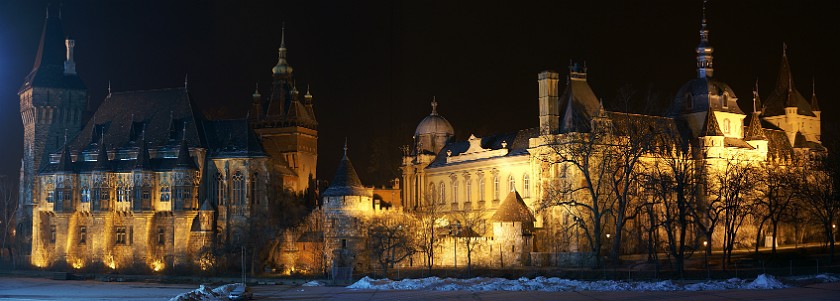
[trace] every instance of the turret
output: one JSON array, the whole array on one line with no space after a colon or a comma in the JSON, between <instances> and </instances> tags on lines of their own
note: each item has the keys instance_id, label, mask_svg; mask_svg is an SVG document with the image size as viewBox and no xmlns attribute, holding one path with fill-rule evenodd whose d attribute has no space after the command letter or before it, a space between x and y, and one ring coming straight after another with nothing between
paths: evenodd
<instances>
[{"instance_id":1,"label":"turret","mask_svg":"<svg viewBox=\"0 0 840 301\"><path fill-rule=\"evenodd\" d=\"M713 63L713 55L714 49L709 42L709 30L707 29L706 12L706 1L704 0L703 7L703 13L701 22L700 37L700 41L696 49L697 59L697 72L698 78L703 78L712 77L714 72Z\"/></svg>"},{"instance_id":2,"label":"turret","mask_svg":"<svg viewBox=\"0 0 840 301\"><path fill-rule=\"evenodd\" d=\"M539 108L540 132L542 135L555 134L559 132L559 116L558 89L559 73L552 71L544 71L538 74L539 96Z\"/></svg>"},{"instance_id":3,"label":"turret","mask_svg":"<svg viewBox=\"0 0 840 301\"><path fill-rule=\"evenodd\" d=\"M75 41L68 37L65 41L66 49L66 59L64 63L64 75L75 75L76 73L74 58L74 53Z\"/></svg>"}]
</instances>

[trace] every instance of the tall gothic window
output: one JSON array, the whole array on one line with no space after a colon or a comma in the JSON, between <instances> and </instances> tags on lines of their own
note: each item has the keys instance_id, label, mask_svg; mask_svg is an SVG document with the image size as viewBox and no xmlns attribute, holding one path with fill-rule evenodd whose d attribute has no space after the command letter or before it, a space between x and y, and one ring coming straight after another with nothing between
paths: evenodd
<instances>
[{"instance_id":1,"label":"tall gothic window","mask_svg":"<svg viewBox=\"0 0 840 301\"><path fill-rule=\"evenodd\" d=\"M238 170L233 177L233 203L237 205L243 205L245 197L245 188L244 177Z\"/></svg>"},{"instance_id":2,"label":"tall gothic window","mask_svg":"<svg viewBox=\"0 0 840 301\"><path fill-rule=\"evenodd\" d=\"M86 226L80 226L79 229L79 244L83 244L82 245L86 244L87 232Z\"/></svg>"},{"instance_id":3,"label":"tall gothic window","mask_svg":"<svg viewBox=\"0 0 840 301\"><path fill-rule=\"evenodd\" d=\"M56 226L54 225L50 225L50 234L49 241L52 245L53 244L56 242Z\"/></svg>"},{"instance_id":4,"label":"tall gothic window","mask_svg":"<svg viewBox=\"0 0 840 301\"><path fill-rule=\"evenodd\" d=\"M468 177L465 181L465 202L471 202L471 193L472 187L471 182L472 182Z\"/></svg>"},{"instance_id":5,"label":"tall gothic window","mask_svg":"<svg viewBox=\"0 0 840 301\"><path fill-rule=\"evenodd\" d=\"M438 197L437 196L437 195L434 183L430 183L428 189L428 195L427 193L428 198L430 198L429 202L434 202L434 198Z\"/></svg>"},{"instance_id":6,"label":"tall gothic window","mask_svg":"<svg viewBox=\"0 0 840 301\"><path fill-rule=\"evenodd\" d=\"M486 190L485 184L485 180L483 176L479 178L479 199L480 201L484 201L485 199L485 188Z\"/></svg>"},{"instance_id":7,"label":"tall gothic window","mask_svg":"<svg viewBox=\"0 0 840 301\"><path fill-rule=\"evenodd\" d=\"M523 177L523 192L525 198L530 197L530 178L528 174L525 174Z\"/></svg>"},{"instance_id":8,"label":"tall gothic window","mask_svg":"<svg viewBox=\"0 0 840 301\"><path fill-rule=\"evenodd\" d=\"M514 190L515 192L515 180L513 175L511 174L509 177L508 181L509 187L509 191L513 192Z\"/></svg>"},{"instance_id":9,"label":"tall gothic window","mask_svg":"<svg viewBox=\"0 0 840 301\"><path fill-rule=\"evenodd\" d=\"M258 173L254 173L251 178L249 182L250 194L251 202L256 204L259 205L260 203L260 199L258 196L257 188L258 178Z\"/></svg>"},{"instance_id":10,"label":"tall gothic window","mask_svg":"<svg viewBox=\"0 0 840 301\"><path fill-rule=\"evenodd\" d=\"M225 199L226 195L225 190L225 183L223 175L217 173L216 175L215 192L216 199L218 204L223 206L226 205Z\"/></svg>"},{"instance_id":11,"label":"tall gothic window","mask_svg":"<svg viewBox=\"0 0 840 301\"><path fill-rule=\"evenodd\" d=\"M494 196L493 194L494 200L499 200L500 188L500 181L499 176L498 174L494 174L493 179L494 183L493 184Z\"/></svg>"},{"instance_id":12,"label":"tall gothic window","mask_svg":"<svg viewBox=\"0 0 840 301\"><path fill-rule=\"evenodd\" d=\"M159 226L157 229L157 241L158 245L164 245L165 243L165 228Z\"/></svg>"},{"instance_id":13,"label":"tall gothic window","mask_svg":"<svg viewBox=\"0 0 840 301\"><path fill-rule=\"evenodd\" d=\"M439 197L439 202L442 204L446 203L445 202L445 184L442 182L439 183L439 188L438 193L440 194Z\"/></svg>"}]
</instances>

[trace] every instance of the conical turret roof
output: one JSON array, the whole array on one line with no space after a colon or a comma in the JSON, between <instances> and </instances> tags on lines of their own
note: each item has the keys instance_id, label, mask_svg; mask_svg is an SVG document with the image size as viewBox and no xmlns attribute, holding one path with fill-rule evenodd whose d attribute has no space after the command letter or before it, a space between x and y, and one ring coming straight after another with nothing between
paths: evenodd
<instances>
[{"instance_id":1,"label":"conical turret roof","mask_svg":"<svg viewBox=\"0 0 840 301\"><path fill-rule=\"evenodd\" d=\"M491 220L495 222L513 222L532 223L536 220L530 210L524 202L520 195L516 191L512 191L500 205L492 217Z\"/></svg>"},{"instance_id":2,"label":"conical turret roof","mask_svg":"<svg viewBox=\"0 0 840 301\"><path fill-rule=\"evenodd\" d=\"M703 126L698 134L698 136L702 137L707 136L724 136L720 128L715 115L714 111L710 109L707 114L706 120L704 122Z\"/></svg>"},{"instance_id":3,"label":"conical turret roof","mask_svg":"<svg viewBox=\"0 0 840 301\"><path fill-rule=\"evenodd\" d=\"M346 153L346 145L345 148L345 152L340 162L330 186L321 194L326 197L329 196L348 196L350 195L365 196L370 194L368 190L363 186L353 166Z\"/></svg>"},{"instance_id":4,"label":"conical turret roof","mask_svg":"<svg viewBox=\"0 0 840 301\"><path fill-rule=\"evenodd\" d=\"M749 141L754 140L768 140L761 125L761 123L757 112L752 112L749 124L745 133L745 140Z\"/></svg>"},{"instance_id":5,"label":"conical turret roof","mask_svg":"<svg viewBox=\"0 0 840 301\"><path fill-rule=\"evenodd\" d=\"M182 139L182 140L179 146L179 150L177 160L175 166L176 169L192 169L197 170L198 168L195 163L190 156L189 149L186 142L186 139Z\"/></svg>"}]
</instances>

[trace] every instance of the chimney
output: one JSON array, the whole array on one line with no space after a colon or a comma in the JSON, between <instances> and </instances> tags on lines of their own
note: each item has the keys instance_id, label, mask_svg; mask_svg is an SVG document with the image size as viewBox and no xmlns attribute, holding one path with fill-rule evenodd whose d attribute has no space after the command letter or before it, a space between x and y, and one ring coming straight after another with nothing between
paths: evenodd
<instances>
[{"instance_id":1,"label":"chimney","mask_svg":"<svg viewBox=\"0 0 840 301\"><path fill-rule=\"evenodd\" d=\"M559 73L552 71L544 71L538 74L539 96L539 108L540 130L541 135L555 134L559 132L559 100L558 89Z\"/></svg>"},{"instance_id":2,"label":"chimney","mask_svg":"<svg viewBox=\"0 0 840 301\"><path fill-rule=\"evenodd\" d=\"M65 39L66 51L66 59L64 63L64 75L75 75L76 73L74 58L74 53L75 41L69 38Z\"/></svg>"}]
</instances>

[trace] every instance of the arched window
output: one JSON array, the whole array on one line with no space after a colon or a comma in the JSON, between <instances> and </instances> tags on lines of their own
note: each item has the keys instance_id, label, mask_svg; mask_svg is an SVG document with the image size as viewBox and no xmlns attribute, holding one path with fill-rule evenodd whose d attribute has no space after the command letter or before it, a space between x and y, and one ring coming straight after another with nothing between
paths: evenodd
<instances>
[{"instance_id":1,"label":"arched window","mask_svg":"<svg viewBox=\"0 0 840 301\"><path fill-rule=\"evenodd\" d=\"M515 191L515 180L513 175L511 174L509 177L508 181L509 187L509 191L511 192Z\"/></svg>"},{"instance_id":2,"label":"arched window","mask_svg":"<svg viewBox=\"0 0 840 301\"><path fill-rule=\"evenodd\" d=\"M723 125L724 124L723 128L724 133L729 134L730 132L731 126L730 121L727 117L727 119L724 119Z\"/></svg>"},{"instance_id":3,"label":"arched window","mask_svg":"<svg viewBox=\"0 0 840 301\"><path fill-rule=\"evenodd\" d=\"M433 202L434 202L434 198L438 197L436 193L435 185L434 183L430 183L428 189L428 193L427 195L429 199L428 201Z\"/></svg>"},{"instance_id":4,"label":"arched window","mask_svg":"<svg viewBox=\"0 0 840 301\"><path fill-rule=\"evenodd\" d=\"M238 171L234 174L233 179L233 203L237 205L244 205L244 198L245 194L244 185L245 185L243 175Z\"/></svg>"},{"instance_id":5,"label":"arched window","mask_svg":"<svg viewBox=\"0 0 840 301\"><path fill-rule=\"evenodd\" d=\"M530 179L528 174L525 174L523 177L523 192L525 198L530 197Z\"/></svg>"},{"instance_id":6,"label":"arched window","mask_svg":"<svg viewBox=\"0 0 840 301\"><path fill-rule=\"evenodd\" d=\"M500 186L500 180L498 174L494 174L493 178L494 184L493 182L494 196L493 194L494 200L499 200Z\"/></svg>"},{"instance_id":7,"label":"arched window","mask_svg":"<svg viewBox=\"0 0 840 301\"><path fill-rule=\"evenodd\" d=\"M480 177L479 180L479 199L480 201L484 201L485 199L485 189L486 189L485 185L485 181L484 177Z\"/></svg>"},{"instance_id":8,"label":"arched window","mask_svg":"<svg viewBox=\"0 0 840 301\"><path fill-rule=\"evenodd\" d=\"M81 190L81 202L84 203L89 203L90 201L90 190L87 186L83 186Z\"/></svg>"},{"instance_id":9,"label":"arched window","mask_svg":"<svg viewBox=\"0 0 840 301\"><path fill-rule=\"evenodd\" d=\"M171 191L169 187L170 186L162 186L160 190L160 201L163 202L169 202L171 198Z\"/></svg>"},{"instance_id":10,"label":"arched window","mask_svg":"<svg viewBox=\"0 0 840 301\"><path fill-rule=\"evenodd\" d=\"M217 204L222 205L226 205L225 199L226 199L225 187L226 187L223 175L216 173L215 193Z\"/></svg>"},{"instance_id":11,"label":"arched window","mask_svg":"<svg viewBox=\"0 0 840 301\"><path fill-rule=\"evenodd\" d=\"M458 190L459 186L458 181L457 179L453 181L453 188L452 192L453 196L453 203L457 203L458 201Z\"/></svg>"},{"instance_id":12,"label":"arched window","mask_svg":"<svg viewBox=\"0 0 840 301\"><path fill-rule=\"evenodd\" d=\"M471 202L471 189L472 191L471 178L470 180L469 178L465 180L465 202Z\"/></svg>"},{"instance_id":13,"label":"arched window","mask_svg":"<svg viewBox=\"0 0 840 301\"><path fill-rule=\"evenodd\" d=\"M440 182L439 185L439 191L438 189L439 196L439 200L440 204L444 204L445 202L445 184L442 182Z\"/></svg>"}]
</instances>

